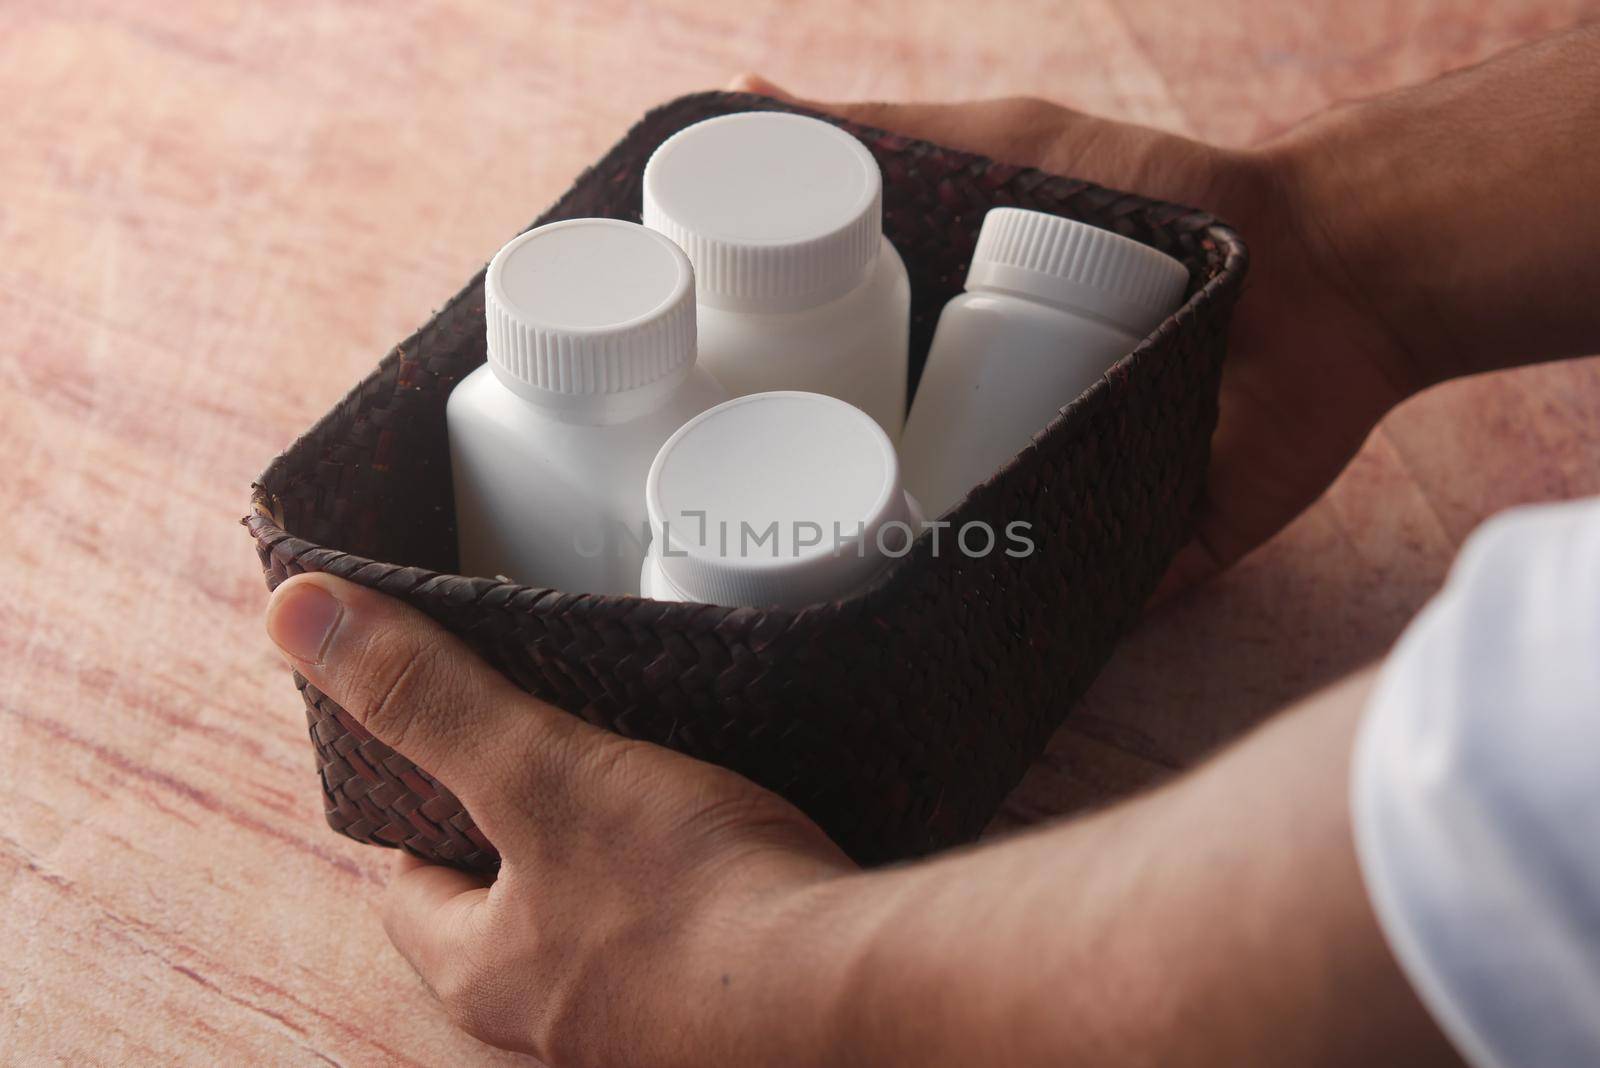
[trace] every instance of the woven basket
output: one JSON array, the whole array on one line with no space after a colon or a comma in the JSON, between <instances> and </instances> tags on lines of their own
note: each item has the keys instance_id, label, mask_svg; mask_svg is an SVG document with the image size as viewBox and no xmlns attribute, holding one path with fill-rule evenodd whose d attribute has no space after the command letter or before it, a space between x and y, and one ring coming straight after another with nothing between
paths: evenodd
<instances>
[{"instance_id":1,"label":"woven basket","mask_svg":"<svg viewBox=\"0 0 1600 1068\"><path fill-rule=\"evenodd\" d=\"M1206 469L1228 318L1247 264L1239 237L1208 214L842 122L873 151L884 172L884 230L906 262L912 283L912 368L918 374L941 306L959 291L985 210L1008 204L1077 218L1151 244L1188 264L1193 279L1185 305L946 517L954 523L1029 521L1036 552L1020 559L997 552L975 559L923 540L872 588L847 600L796 610L725 608L530 588L452 574L457 562L444 406L450 389L485 359L482 272L260 476L247 520L271 588L296 572L324 571L398 597L439 620L525 689L599 726L727 766L791 799L862 864L913 856L975 838L1135 619L1175 550L1186 540ZM345 711L299 676L332 828L359 840L404 848L424 858L475 869L492 868L498 857L453 795L424 771L367 734ZM720 114L752 109L803 110L761 97L710 92L681 98L651 112L535 224L588 215L639 219L642 168L655 145L684 126Z\"/></svg>"}]
</instances>

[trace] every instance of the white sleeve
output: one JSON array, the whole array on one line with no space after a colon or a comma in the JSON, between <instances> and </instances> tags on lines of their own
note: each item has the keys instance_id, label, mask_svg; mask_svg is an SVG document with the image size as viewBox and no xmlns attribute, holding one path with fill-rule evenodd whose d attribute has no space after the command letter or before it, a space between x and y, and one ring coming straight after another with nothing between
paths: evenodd
<instances>
[{"instance_id":1,"label":"white sleeve","mask_svg":"<svg viewBox=\"0 0 1600 1068\"><path fill-rule=\"evenodd\" d=\"M1479 1068L1565 1068L1600 1064L1600 499L1512 511L1487 523L1466 544L1443 591L1413 622L1386 662L1365 715L1354 757L1352 801L1357 853L1376 914L1399 963L1433 1016L1464 1057Z\"/></svg>"}]
</instances>

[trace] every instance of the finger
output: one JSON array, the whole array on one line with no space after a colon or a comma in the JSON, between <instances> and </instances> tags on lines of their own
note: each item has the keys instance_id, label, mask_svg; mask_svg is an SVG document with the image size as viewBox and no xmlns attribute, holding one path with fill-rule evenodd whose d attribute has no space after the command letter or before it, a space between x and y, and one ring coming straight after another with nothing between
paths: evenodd
<instances>
[{"instance_id":1,"label":"finger","mask_svg":"<svg viewBox=\"0 0 1600 1068\"><path fill-rule=\"evenodd\" d=\"M1155 608L1182 593L1202 585L1214 577L1225 566L1209 548L1199 536L1185 545L1175 555L1146 606L1147 610Z\"/></svg>"},{"instance_id":2,"label":"finger","mask_svg":"<svg viewBox=\"0 0 1600 1068\"><path fill-rule=\"evenodd\" d=\"M437 993L443 984L445 970L468 954L465 946L477 935L488 893L488 880L455 869L429 864L402 852L398 857L381 905L384 927L391 941L431 990Z\"/></svg>"},{"instance_id":3,"label":"finger","mask_svg":"<svg viewBox=\"0 0 1600 1068\"><path fill-rule=\"evenodd\" d=\"M303 574L277 588L267 609L266 630L292 664L376 737L435 775L463 800L489 839L503 844L526 823L518 807L529 778L560 781L563 759L582 731L599 732L582 721L527 695L426 615L390 597L326 574Z\"/></svg>"},{"instance_id":4,"label":"finger","mask_svg":"<svg viewBox=\"0 0 1600 1068\"><path fill-rule=\"evenodd\" d=\"M867 126L985 156L1009 164L1034 167L1162 199L1206 205L1227 214L1237 198L1255 192L1216 186L1214 150L1180 136L1131 123L1110 120L1037 98L1015 97L952 103L826 102L792 94L755 75L741 75L733 85Z\"/></svg>"},{"instance_id":5,"label":"finger","mask_svg":"<svg viewBox=\"0 0 1600 1068\"><path fill-rule=\"evenodd\" d=\"M732 79L727 86L727 91L749 93L766 96L795 103L797 97L758 74L751 72L744 72Z\"/></svg>"},{"instance_id":6,"label":"finger","mask_svg":"<svg viewBox=\"0 0 1600 1068\"><path fill-rule=\"evenodd\" d=\"M1072 136L1074 126L1097 121L1060 106L1030 98L1006 98L957 103L894 103L890 102L818 103L808 105L857 123L983 155L1012 164L1039 167L1049 166L1058 143Z\"/></svg>"},{"instance_id":7,"label":"finger","mask_svg":"<svg viewBox=\"0 0 1600 1068\"><path fill-rule=\"evenodd\" d=\"M753 72L744 72L734 77L726 87L726 91L750 93L769 97L866 124L878 126L914 136L923 136L918 129L928 132L947 130L961 111L981 104L937 104L873 102L825 102L800 96L785 89L761 75Z\"/></svg>"},{"instance_id":8,"label":"finger","mask_svg":"<svg viewBox=\"0 0 1600 1068\"><path fill-rule=\"evenodd\" d=\"M1014 98L955 103L829 102L801 97L754 73L743 73L729 82L728 91L745 92L771 97L865 125L992 156L1015 163L1040 167L1047 162L1051 147L1074 124L1103 122L1066 108L1033 98Z\"/></svg>"},{"instance_id":9,"label":"finger","mask_svg":"<svg viewBox=\"0 0 1600 1068\"><path fill-rule=\"evenodd\" d=\"M827 102L798 96L754 72L745 72L730 80L727 91L752 93L778 99L863 124L914 137L994 155L996 147L1011 151L1010 161L1037 165L1038 160L1017 158L1018 154L1042 158L1041 143L1054 137L1063 122L1073 118L1086 119L1081 113L1029 97L953 103Z\"/></svg>"}]
</instances>

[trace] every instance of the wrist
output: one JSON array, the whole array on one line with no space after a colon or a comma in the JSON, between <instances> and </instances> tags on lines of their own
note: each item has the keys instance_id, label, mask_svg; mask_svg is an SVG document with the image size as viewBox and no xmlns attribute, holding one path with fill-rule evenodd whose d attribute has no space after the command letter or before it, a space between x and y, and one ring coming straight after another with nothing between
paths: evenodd
<instances>
[{"instance_id":1,"label":"wrist","mask_svg":"<svg viewBox=\"0 0 1600 1068\"><path fill-rule=\"evenodd\" d=\"M924 1006L906 998L927 975L906 975L907 958L898 948L920 895L927 864L871 872L859 872L814 883L793 894L773 911L756 942L760 956L781 971L783 999L772 1005L765 1024L748 1028L758 1041L760 1057L748 1058L744 1063L821 1064L874 1063L938 1063L927 1055L925 1037L938 1031L937 1022L927 1018ZM774 1032L786 1037L781 1046L772 1044Z\"/></svg>"},{"instance_id":2,"label":"wrist","mask_svg":"<svg viewBox=\"0 0 1600 1068\"><path fill-rule=\"evenodd\" d=\"M702 951L686 955L690 972L706 976L705 989L714 996L699 996L695 979L664 984L676 988L669 1000L694 1016L680 1031L685 1041L685 1062L788 1065L839 1064L861 1058L862 1050L851 1024L850 1002L869 944L878 875L851 871L826 873L804 872L788 886L735 894L736 900L709 905L708 914L695 924Z\"/></svg>"},{"instance_id":3,"label":"wrist","mask_svg":"<svg viewBox=\"0 0 1600 1068\"><path fill-rule=\"evenodd\" d=\"M1403 157L1404 136L1390 127L1395 116L1380 102L1333 107L1257 149L1261 168L1269 177L1286 241L1312 278L1339 307L1342 326L1381 369L1400 399L1468 371L1461 357L1464 350L1450 330L1449 303L1437 289L1430 244L1434 238L1415 199L1414 162Z\"/></svg>"},{"instance_id":4,"label":"wrist","mask_svg":"<svg viewBox=\"0 0 1600 1068\"><path fill-rule=\"evenodd\" d=\"M928 1055L924 1039L939 1030L938 1021L928 1018L928 1005L919 999L928 976L900 951L902 938L917 925L908 910L925 897L917 885L926 878L929 863L865 873L848 882L821 888L816 899L818 917L825 917L832 948L824 971L827 1045L822 1063L913 1063L931 1066L940 1062Z\"/></svg>"},{"instance_id":5,"label":"wrist","mask_svg":"<svg viewBox=\"0 0 1600 1068\"><path fill-rule=\"evenodd\" d=\"M1600 158L1590 148L1589 132L1600 128L1600 29L1586 28L1517 49L1490 62L1381 97L1333 108L1290 131L1263 149L1282 175L1293 218L1328 274L1385 329L1420 384L1542 360L1593 353L1600 342L1600 319L1587 295L1600 285L1600 263L1589 253L1600 232L1587 204L1600 178Z\"/></svg>"}]
</instances>

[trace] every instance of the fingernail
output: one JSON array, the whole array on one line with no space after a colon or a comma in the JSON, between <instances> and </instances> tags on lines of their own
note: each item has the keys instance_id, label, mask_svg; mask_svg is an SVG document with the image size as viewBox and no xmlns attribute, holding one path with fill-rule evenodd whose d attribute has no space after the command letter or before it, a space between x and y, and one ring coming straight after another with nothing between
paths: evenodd
<instances>
[{"instance_id":1,"label":"fingernail","mask_svg":"<svg viewBox=\"0 0 1600 1068\"><path fill-rule=\"evenodd\" d=\"M344 607L335 597L315 583L303 582L292 586L275 598L269 609L266 625L269 636L287 656L309 664L320 665L328 645L342 618Z\"/></svg>"}]
</instances>

